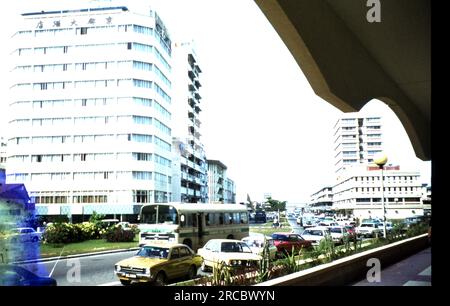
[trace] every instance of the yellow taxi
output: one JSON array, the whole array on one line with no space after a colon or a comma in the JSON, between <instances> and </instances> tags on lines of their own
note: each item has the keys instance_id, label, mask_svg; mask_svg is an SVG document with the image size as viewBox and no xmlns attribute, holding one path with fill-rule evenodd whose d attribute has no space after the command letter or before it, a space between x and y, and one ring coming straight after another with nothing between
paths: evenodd
<instances>
[{"instance_id":1,"label":"yellow taxi","mask_svg":"<svg viewBox=\"0 0 450 306\"><path fill-rule=\"evenodd\" d=\"M148 243L140 248L136 255L130 258L122 260L115 264L115 272L120 281L124 285L128 285L137 282L153 282L157 285L164 285L170 280L183 277L190 279L195 277L198 269L202 263L202 257L195 254L193 250L186 245L182 244L165 242L155 242Z\"/></svg>"}]
</instances>

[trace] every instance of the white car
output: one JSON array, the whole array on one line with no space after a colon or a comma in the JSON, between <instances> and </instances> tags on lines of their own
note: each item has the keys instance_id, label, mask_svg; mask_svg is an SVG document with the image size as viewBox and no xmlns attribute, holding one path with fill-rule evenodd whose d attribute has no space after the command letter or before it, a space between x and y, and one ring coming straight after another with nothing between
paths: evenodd
<instances>
[{"instance_id":1,"label":"white car","mask_svg":"<svg viewBox=\"0 0 450 306\"><path fill-rule=\"evenodd\" d=\"M207 242L203 248L198 249L197 254L203 258L203 262L201 268L203 272L218 267L223 264L230 268L256 268L262 259L260 255L253 253L249 246L244 242L239 240L225 239L212 239Z\"/></svg>"},{"instance_id":2,"label":"white car","mask_svg":"<svg viewBox=\"0 0 450 306\"><path fill-rule=\"evenodd\" d=\"M377 236L375 235L382 235L383 231L382 227L379 222L366 222L368 223L363 223L358 227L356 227L355 231L357 235L358 236L367 237L371 237L373 238Z\"/></svg>"},{"instance_id":3,"label":"white car","mask_svg":"<svg viewBox=\"0 0 450 306\"><path fill-rule=\"evenodd\" d=\"M388 232L392 231L393 227L393 226L392 222L386 222L386 231ZM378 226L382 231L384 227L383 225L383 222L380 222Z\"/></svg>"},{"instance_id":4,"label":"white car","mask_svg":"<svg viewBox=\"0 0 450 306\"><path fill-rule=\"evenodd\" d=\"M311 241L313 245L318 245L322 239L325 239L327 235L330 235L330 230L326 227L321 226L319 227L313 227L305 229L301 235L305 240Z\"/></svg>"},{"instance_id":5,"label":"white car","mask_svg":"<svg viewBox=\"0 0 450 306\"><path fill-rule=\"evenodd\" d=\"M268 246L269 252L269 258L271 259L275 259L277 255L277 248L274 243L274 239L272 237L261 234L250 233L250 236L243 238L242 241L246 243L249 246L253 253L263 256L264 247L264 243L265 241Z\"/></svg>"},{"instance_id":6,"label":"white car","mask_svg":"<svg viewBox=\"0 0 450 306\"><path fill-rule=\"evenodd\" d=\"M344 227L346 226L330 226L329 228L330 234L334 243L339 244L343 244L344 242L344 238L349 235L348 234L347 229Z\"/></svg>"},{"instance_id":7,"label":"white car","mask_svg":"<svg viewBox=\"0 0 450 306\"><path fill-rule=\"evenodd\" d=\"M12 230L11 235L9 238L12 243L34 242L38 242L42 237L42 233L38 232L36 232L33 228L27 227L23 227L19 228L16 228Z\"/></svg>"}]
</instances>

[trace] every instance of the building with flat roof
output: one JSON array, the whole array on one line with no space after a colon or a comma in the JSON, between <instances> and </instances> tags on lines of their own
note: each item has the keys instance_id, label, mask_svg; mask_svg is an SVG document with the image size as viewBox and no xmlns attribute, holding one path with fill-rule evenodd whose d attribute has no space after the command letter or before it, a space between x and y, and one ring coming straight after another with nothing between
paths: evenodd
<instances>
[{"instance_id":1,"label":"building with flat roof","mask_svg":"<svg viewBox=\"0 0 450 306\"><path fill-rule=\"evenodd\" d=\"M333 209L345 215L353 214L357 218L383 217L382 200L383 196L386 210L386 218L391 219L400 219L411 216L424 214L424 206L421 199L422 195L422 185L420 181L420 173L417 171L405 171L400 169L400 166L385 166L383 171L384 183L384 190L381 189L381 170L375 165L363 165L347 170L333 188Z\"/></svg>"},{"instance_id":2,"label":"building with flat roof","mask_svg":"<svg viewBox=\"0 0 450 306\"><path fill-rule=\"evenodd\" d=\"M201 85L200 80L201 70L198 57L193 42L176 42L173 48L173 60L174 66L173 81L173 99L174 103L173 114L173 144L172 187L172 197L173 201L196 203L200 202L204 203L208 202L207 177L207 168L206 157L204 147L201 141L201 122L200 118L201 106L203 104L200 92Z\"/></svg>"},{"instance_id":3,"label":"building with flat roof","mask_svg":"<svg viewBox=\"0 0 450 306\"><path fill-rule=\"evenodd\" d=\"M373 162L373 156L383 151L382 130L382 118L378 116L363 115L359 113L347 113L338 119L334 127L334 148L335 172L337 175L345 169L355 165L368 164Z\"/></svg>"},{"instance_id":4,"label":"building with flat roof","mask_svg":"<svg viewBox=\"0 0 450 306\"><path fill-rule=\"evenodd\" d=\"M213 160L207 159L208 167L208 193L209 201L213 203L235 203L235 186L233 181L227 177L227 166L218 160Z\"/></svg>"},{"instance_id":5,"label":"building with flat roof","mask_svg":"<svg viewBox=\"0 0 450 306\"><path fill-rule=\"evenodd\" d=\"M114 6L109 2L93 1L87 7L63 8L57 3L52 4L56 9L27 12L22 14L22 22L12 38L14 67L11 76L11 97L9 111L12 115L9 126L6 179L8 183L22 183L26 185L39 215L65 215L79 219L94 213L131 217L138 213L141 205L146 203L171 201L172 120L171 76L172 72L172 49L169 31L157 13L147 5L135 9L130 6Z\"/></svg>"}]
</instances>

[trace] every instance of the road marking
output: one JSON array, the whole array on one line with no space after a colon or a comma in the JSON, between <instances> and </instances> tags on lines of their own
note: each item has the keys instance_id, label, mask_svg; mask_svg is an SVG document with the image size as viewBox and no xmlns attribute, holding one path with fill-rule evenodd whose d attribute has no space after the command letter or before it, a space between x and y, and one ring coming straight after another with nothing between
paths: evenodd
<instances>
[{"instance_id":1,"label":"road marking","mask_svg":"<svg viewBox=\"0 0 450 306\"><path fill-rule=\"evenodd\" d=\"M119 285L120 283L120 281L114 281L116 282L112 282L98 285L96 286L112 286Z\"/></svg>"},{"instance_id":2,"label":"road marking","mask_svg":"<svg viewBox=\"0 0 450 306\"><path fill-rule=\"evenodd\" d=\"M431 276L431 266L429 266L429 267L425 269L425 270L420 273L419 274L419 275L424 276Z\"/></svg>"},{"instance_id":3,"label":"road marking","mask_svg":"<svg viewBox=\"0 0 450 306\"><path fill-rule=\"evenodd\" d=\"M431 286L431 282L427 281L410 281L406 282L403 286Z\"/></svg>"},{"instance_id":4,"label":"road marking","mask_svg":"<svg viewBox=\"0 0 450 306\"><path fill-rule=\"evenodd\" d=\"M54 266L53 267L53 268L50 273L48 277L51 277L55 269L55 268L59 261L61 257L64 250L65 246L64 246L61 251L60 255L56 261Z\"/></svg>"}]
</instances>

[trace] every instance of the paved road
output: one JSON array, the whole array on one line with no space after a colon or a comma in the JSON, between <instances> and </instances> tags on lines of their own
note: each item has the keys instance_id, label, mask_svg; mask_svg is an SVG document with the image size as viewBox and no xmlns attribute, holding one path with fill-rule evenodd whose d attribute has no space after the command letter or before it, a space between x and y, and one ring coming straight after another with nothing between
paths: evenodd
<instances>
[{"instance_id":1,"label":"paved road","mask_svg":"<svg viewBox=\"0 0 450 306\"><path fill-rule=\"evenodd\" d=\"M86 286L109 285L116 285L120 284L114 273L114 264L123 259L131 257L137 251L129 251L126 252L98 255L53 261L40 263L27 264L21 265L29 270L41 275L49 276L50 275L57 280L58 286Z\"/></svg>"},{"instance_id":2,"label":"paved road","mask_svg":"<svg viewBox=\"0 0 450 306\"><path fill-rule=\"evenodd\" d=\"M369 282L365 279L353 284L353 286L431 286L431 248L428 248L422 251L382 270L381 271L381 282Z\"/></svg>"},{"instance_id":3,"label":"paved road","mask_svg":"<svg viewBox=\"0 0 450 306\"><path fill-rule=\"evenodd\" d=\"M287 219L291 226L291 229L292 227L294 233L301 234L303 232L304 228L299 226L300 225L297 225L296 219Z\"/></svg>"},{"instance_id":4,"label":"paved road","mask_svg":"<svg viewBox=\"0 0 450 306\"><path fill-rule=\"evenodd\" d=\"M114 264L123 259L128 258L134 255L136 251L125 252L97 255L68 259L64 259L40 263L26 264L21 265L25 268L41 276L50 276L56 279L58 286L116 286L121 285L114 272ZM199 268L198 275L209 275L210 273L201 272ZM181 281L181 280L174 280L174 282Z\"/></svg>"}]
</instances>

